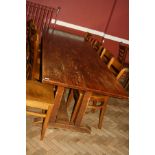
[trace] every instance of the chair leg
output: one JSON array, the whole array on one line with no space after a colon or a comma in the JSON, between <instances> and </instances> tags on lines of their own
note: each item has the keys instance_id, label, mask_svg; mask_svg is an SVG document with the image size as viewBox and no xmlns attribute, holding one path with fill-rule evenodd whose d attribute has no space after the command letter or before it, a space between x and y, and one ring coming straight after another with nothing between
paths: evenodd
<instances>
[{"instance_id":1,"label":"chair leg","mask_svg":"<svg viewBox=\"0 0 155 155\"><path fill-rule=\"evenodd\" d=\"M72 100L73 100L74 96L73 95L73 89L70 89L69 94L67 100L67 104L66 102L67 106L67 110L68 110Z\"/></svg>"},{"instance_id":2,"label":"chair leg","mask_svg":"<svg viewBox=\"0 0 155 155\"><path fill-rule=\"evenodd\" d=\"M93 106L94 106L98 103L96 101L93 101ZM96 109L92 109L91 112L94 113L96 112Z\"/></svg>"},{"instance_id":3,"label":"chair leg","mask_svg":"<svg viewBox=\"0 0 155 155\"><path fill-rule=\"evenodd\" d=\"M35 119L34 117L33 123L36 124L43 123L43 119L40 117L36 117ZM46 111L47 110L42 110L42 114L43 112L45 115Z\"/></svg>"},{"instance_id":4,"label":"chair leg","mask_svg":"<svg viewBox=\"0 0 155 155\"><path fill-rule=\"evenodd\" d=\"M53 92L54 90L54 98L55 96L58 88L55 84L54 88Z\"/></svg>"},{"instance_id":5,"label":"chair leg","mask_svg":"<svg viewBox=\"0 0 155 155\"><path fill-rule=\"evenodd\" d=\"M78 99L75 99L75 103L74 106L71 117L70 122L70 124L74 124L74 121L76 118L80 107L83 95L83 94L80 93Z\"/></svg>"},{"instance_id":6,"label":"chair leg","mask_svg":"<svg viewBox=\"0 0 155 155\"><path fill-rule=\"evenodd\" d=\"M98 128L101 129L102 127L104 115L106 110L107 105L108 101L107 103L109 97L106 97L102 108L100 109L99 120Z\"/></svg>"},{"instance_id":7,"label":"chair leg","mask_svg":"<svg viewBox=\"0 0 155 155\"><path fill-rule=\"evenodd\" d=\"M129 79L127 79L127 80L124 87L126 89L128 89L129 85Z\"/></svg>"},{"instance_id":8,"label":"chair leg","mask_svg":"<svg viewBox=\"0 0 155 155\"><path fill-rule=\"evenodd\" d=\"M47 112L46 118L43 120L42 131L41 132L41 136L40 140L43 140L45 133L46 129L48 125L49 120L52 108L50 107Z\"/></svg>"},{"instance_id":9,"label":"chair leg","mask_svg":"<svg viewBox=\"0 0 155 155\"><path fill-rule=\"evenodd\" d=\"M45 118L43 118L42 128L41 132L41 136L40 140L43 140L45 134L46 128L44 124L45 124Z\"/></svg>"},{"instance_id":10,"label":"chair leg","mask_svg":"<svg viewBox=\"0 0 155 155\"><path fill-rule=\"evenodd\" d=\"M33 123L36 124L43 123L43 122L42 118L38 117L36 118L34 118Z\"/></svg>"},{"instance_id":11,"label":"chair leg","mask_svg":"<svg viewBox=\"0 0 155 155\"><path fill-rule=\"evenodd\" d=\"M101 129L102 127L103 120L105 111L103 107L100 111L99 117L99 121L98 128Z\"/></svg>"}]
</instances>

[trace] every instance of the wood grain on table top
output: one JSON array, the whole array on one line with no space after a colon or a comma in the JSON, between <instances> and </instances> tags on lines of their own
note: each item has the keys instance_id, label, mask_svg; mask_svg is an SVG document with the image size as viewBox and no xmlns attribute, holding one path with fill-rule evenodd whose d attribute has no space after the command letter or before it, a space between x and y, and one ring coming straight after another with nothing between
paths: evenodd
<instances>
[{"instance_id":1,"label":"wood grain on table top","mask_svg":"<svg viewBox=\"0 0 155 155\"><path fill-rule=\"evenodd\" d=\"M45 33L43 39L43 44L42 48L43 52L42 59L42 81L48 83L55 84L70 88L74 88L87 91L91 91L115 97L122 98L128 98L128 94L116 79L114 75L109 71L107 67L100 59L95 50L91 47L89 42L84 42L84 38L80 37L67 33L55 30L53 33Z\"/></svg>"}]
</instances>

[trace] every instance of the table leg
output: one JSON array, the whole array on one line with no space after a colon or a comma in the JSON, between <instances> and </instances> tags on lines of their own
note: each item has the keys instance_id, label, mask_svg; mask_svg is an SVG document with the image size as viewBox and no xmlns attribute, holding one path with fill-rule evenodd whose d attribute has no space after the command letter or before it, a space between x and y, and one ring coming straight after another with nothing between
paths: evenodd
<instances>
[{"instance_id":1,"label":"table leg","mask_svg":"<svg viewBox=\"0 0 155 155\"><path fill-rule=\"evenodd\" d=\"M58 88L55 96L53 109L51 114L49 123L53 123L51 124L55 123L58 112L60 105L64 92L65 88L64 90L64 87L58 86Z\"/></svg>"},{"instance_id":2,"label":"table leg","mask_svg":"<svg viewBox=\"0 0 155 155\"><path fill-rule=\"evenodd\" d=\"M66 88L65 91L61 100L60 106L58 112L57 116L56 123L67 124L69 124L69 118L67 110L67 105L65 100Z\"/></svg>"},{"instance_id":3,"label":"table leg","mask_svg":"<svg viewBox=\"0 0 155 155\"><path fill-rule=\"evenodd\" d=\"M77 115L79 111L81 104L84 94L85 93L79 93L79 94L78 98L74 98L75 102L73 110L71 115L70 124L75 124L75 121L77 117Z\"/></svg>"},{"instance_id":4,"label":"table leg","mask_svg":"<svg viewBox=\"0 0 155 155\"><path fill-rule=\"evenodd\" d=\"M83 95L83 99L78 112L77 115L76 119L75 120L75 126L80 126L81 124L82 119L84 115L88 104L91 96L92 94L92 92L85 92L84 97Z\"/></svg>"},{"instance_id":5,"label":"table leg","mask_svg":"<svg viewBox=\"0 0 155 155\"><path fill-rule=\"evenodd\" d=\"M90 133L91 131L90 127L86 126L80 126L85 110L84 110L82 114L80 109L86 109L87 103L86 99L91 97L88 97L92 95L87 94L87 92L84 99L86 104L82 104L85 106L80 106L79 108L79 112L78 110L77 115L78 115L80 111L80 116L75 118L75 123L77 119L77 125L73 124L69 124L69 122L70 121L66 120L66 116L65 116L66 114L62 112L65 112L65 108L67 112L67 106L65 106L64 107L64 103L61 102L64 102L63 95L65 90L64 88L59 86L57 91L56 94L54 104L53 110L51 116L51 118L49 124L49 128L57 128L70 129L71 131L75 131L87 133ZM63 105L61 105L62 103ZM78 124L79 122L79 126Z\"/></svg>"}]
</instances>

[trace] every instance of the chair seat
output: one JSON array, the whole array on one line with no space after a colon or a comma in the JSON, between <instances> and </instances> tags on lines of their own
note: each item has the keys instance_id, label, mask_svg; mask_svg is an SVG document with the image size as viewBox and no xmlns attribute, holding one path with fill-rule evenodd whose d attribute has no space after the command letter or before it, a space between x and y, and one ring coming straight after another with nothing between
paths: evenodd
<instances>
[{"instance_id":1,"label":"chair seat","mask_svg":"<svg viewBox=\"0 0 155 155\"><path fill-rule=\"evenodd\" d=\"M101 94L93 93L90 99L91 100L101 102L99 101L104 101L105 97L105 96ZM85 93L83 91L79 90L73 90L74 92L74 98L78 98L79 94L83 95Z\"/></svg>"},{"instance_id":2,"label":"chair seat","mask_svg":"<svg viewBox=\"0 0 155 155\"><path fill-rule=\"evenodd\" d=\"M91 108L93 112L96 110L100 110L99 119L99 121L98 128L101 129L104 115L108 101L109 97L107 96L105 96L101 94L102 95L95 93L93 93L90 98L90 102L87 104L87 108ZM68 108L70 104L73 98L74 98L76 106L74 106L74 108L73 113L72 113L70 122L73 123L74 123L74 122L76 118L79 107L83 101L82 102L83 98L84 92L79 90L71 89L69 93L69 96L67 100L67 106ZM99 102L101 103L98 103Z\"/></svg>"},{"instance_id":3,"label":"chair seat","mask_svg":"<svg viewBox=\"0 0 155 155\"><path fill-rule=\"evenodd\" d=\"M52 104L54 100L53 86L51 85L43 84L40 82L33 80L27 80L26 83L26 105L29 106L29 105L32 106L34 105L34 108L36 104L38 105L39 103L40 107L40 108L47 109L50 103L51 104Z\"/></svg>"},{"instance_id":4,"label":"chair seat","mask_svg":"<svg viewBox=\"0 0 155 155\"><path fill-rule=\"evenodd\" d=\"M100 102L98 101L104 101L105 97L105 96L101 94L93 93L91 97L91 100L96 101Z\"/></svg>"}]
</instances>

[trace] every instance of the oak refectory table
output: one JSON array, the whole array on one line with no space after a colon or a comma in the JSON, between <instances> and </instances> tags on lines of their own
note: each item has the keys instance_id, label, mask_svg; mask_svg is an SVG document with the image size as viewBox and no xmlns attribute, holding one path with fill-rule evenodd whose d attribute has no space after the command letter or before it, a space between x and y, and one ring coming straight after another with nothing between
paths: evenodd
<instances>
[{"instance_id":1,"label":"oak refectory table","mask_svg":"<svg viewBox=\"0 0 155 155\"><path fill-rule=\"evenodd\" d=\"M49 129L50 127L61 128L67 128L73 130L84 132L90 132L90 128L80 125L85 112L87 104L89 101L91 94L94 92L112 97L121 98L128 98L128 94L125 90L115 78L113 74L109 71L107 67L100 59L95 50L91 47L89 42L84 41L84 38L71 34L61 31L56 30L52 31L49 30L48 32L44 33L42 43L42 82L58 86L57 89L53 110L49 124ZM67 88L71 88L80 90L84 91L84 96L78 113L74 123L70 123L67 112L67 109L64 98L64 93Z\"/></svg>"}]
</instances>

